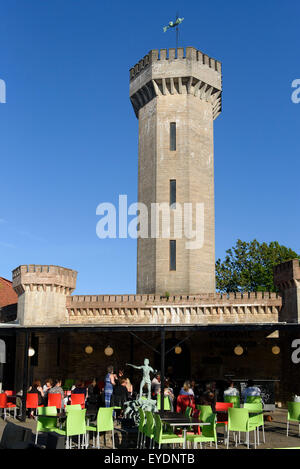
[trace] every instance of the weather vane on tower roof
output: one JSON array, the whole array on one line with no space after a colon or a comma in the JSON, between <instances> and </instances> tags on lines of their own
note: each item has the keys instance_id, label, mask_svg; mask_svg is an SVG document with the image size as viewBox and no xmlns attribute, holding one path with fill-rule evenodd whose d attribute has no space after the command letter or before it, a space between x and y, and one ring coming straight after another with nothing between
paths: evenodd
<instances>
[{"instance_id":1,"label":"weather vane on tower roof","mask_svg":"<svg viewBox=\"0 0 300 469\"><path fill-rule=\"evenodd\" d=\"M163 31L165 32L169 29L172 28L176 28L176 49L178 48L179 30L179 25L183 22L184 18L180 18L177 13L175 22L171 21L169 22L167 26L163 27Z\"/></svg>"}]
</instances>

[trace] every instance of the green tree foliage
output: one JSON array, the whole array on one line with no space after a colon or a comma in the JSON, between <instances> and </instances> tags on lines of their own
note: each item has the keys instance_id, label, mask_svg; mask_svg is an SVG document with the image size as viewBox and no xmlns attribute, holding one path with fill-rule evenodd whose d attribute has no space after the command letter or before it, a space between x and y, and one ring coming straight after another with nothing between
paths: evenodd
<instances>
[{"instance_id":1,"label":"green tree foliage","mask_svg":"<svg viewBox=\"0 0 300 469\"><path fill-rule=\"evenodd\" d=\"M216 285L219 292L241 292L266 291L275 292L276 288L273 281L273 267L279 263L300 257L291 249L281 245L276 241L268 243L260 243L255 239L249 242L238 240L235 246L227 250L225 258L223 262L219 258L216 263Z\"/></svg>"}]
</instances>

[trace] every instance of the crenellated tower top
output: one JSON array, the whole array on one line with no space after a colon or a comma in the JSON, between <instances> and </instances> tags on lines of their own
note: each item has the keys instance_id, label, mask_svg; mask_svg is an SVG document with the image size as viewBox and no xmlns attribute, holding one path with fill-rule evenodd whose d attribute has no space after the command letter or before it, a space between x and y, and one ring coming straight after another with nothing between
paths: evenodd
<instances>
[{"instance_id":1,"label":"crenellated tower top","mask_svg":"<svg viewBox=\"0 0 300 469\"><path fill-rule=\"evenodd\" d=\"M137 118L140 108L157 96L180 94L191 94L201 99L211 103L213 107L213 115L214 119L221 113L222 74L221 76L221 63L198 50L192 47L187 48L152 50L132 68L130 70L130 98Z\"/></svg>"}]
</instances>

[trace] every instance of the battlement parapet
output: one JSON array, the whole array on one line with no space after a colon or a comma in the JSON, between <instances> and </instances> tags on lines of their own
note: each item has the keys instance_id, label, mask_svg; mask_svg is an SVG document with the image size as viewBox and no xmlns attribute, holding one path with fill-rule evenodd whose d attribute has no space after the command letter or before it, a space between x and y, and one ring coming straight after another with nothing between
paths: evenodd
<instances>
[{"instance_id":1,"label":"battlement parapet","mask_svg":"<svg viewBox=\"0 0 300 469\"><path fill-rule=\"evenodd\" d=\"M247 304L255 302L262 303L272 303L273 301L277 304L281 304L281 297L278 293L272 292L249 292L243 293L237 292L235 293L220 293L212 294L190 295L163 296L159 295L85 295L74 295L68 298L67 303L70 307L71 305L98 304L115 304L167 304L199 304L208 302L214 304L243 303Z\"/></svg>"},{"instance_id":2,"label":"battlement parapet","mask_svg":"<svg viewBox=\"0 0 300 469\"><path fill-rule=\"evenodd\" d=\"M22 294L28 285L31 290L36 286L46 286L61 287L67 289L66 293L71 294L76 286L77 272L71 269L52 265L38 265L35 264L31 265L22 265L13 270L12 275L14 289L18 295Z\"/></svg>"},{"instance_id":3,"label":"battlement parapet","mask_svg":"<svg viewBox=\"0 0 300 469\"><path fill-rule=\"evenodd\" d=\"M160 96L183 95L191 95L203 101L209 102L212 106L214 120L221 112L221 98L222 86L221 63L209 57L196 49L192 47L173 49L152 50L132 68L130 70L130 97L136 116L139 117L139 110L155 98Z\"/></svg>"},{"instance_id":4,"label":"battlement parapet","mask_svg":"<svg viewBox=\"0 0 300 469\"><path fill-rule=\"evenodd\" d=\"M158 295L78 295L67 297L66 308L67 306L69 324L189 324L230 323L276 323L282 306L281 296L275 293L257 292L244 294L239 293L227 294L215 294L165 297Z\"/></svg>"},{"instance_id":5,"label":"battlement parapet","mask_svg":"<svg viewBox=\"0 0 300 469\"><path fill-rule=\"evenodd\" d=\"M185 60L188 61L194 61L211 68L215 71L221 73L222 69L221 62L216 60L217 59L212 58L193 47L187 47L185 48L175 48L156 50L152 50L130 69L130 80L134 80L144 69L157 62L167 61L170 63L173 61L177 62Z\"/></svg>"}]
</instances>

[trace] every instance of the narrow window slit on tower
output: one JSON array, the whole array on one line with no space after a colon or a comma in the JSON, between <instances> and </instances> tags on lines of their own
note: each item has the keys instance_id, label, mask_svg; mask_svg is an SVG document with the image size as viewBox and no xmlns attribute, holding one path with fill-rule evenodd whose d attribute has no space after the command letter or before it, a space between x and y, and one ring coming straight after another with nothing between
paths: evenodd
<instances>
[{"instance_id":1,"label":"narrow window slit on tower","mask_svg":"<svg viewBox=\"0 0 300 469\"><path fill-rule=\"evenodd\" d=\"M171 122L170 125L170 151L176 151L176 122Z\"/></svg>"},{"instance_id":2,"label":"narrow window slit on tower","mask_svg":"<svg viewBox=\"0 0 300 469\"><path fill-rule=\"evenodd\" d=\"M170 204L171 208L175 209L176 207L176 180L170 180Z\"/></svg>"},{"instance_id":3,"label":"narrow window slit on tower","mask_svg":"<svg viewBox=\"0 0 300 469\"><path fill-rule=\"evenodd\" d=\"M172 271L176 271L176 240L170 240L170 270Z\"/></svg>"}]
</instances>

